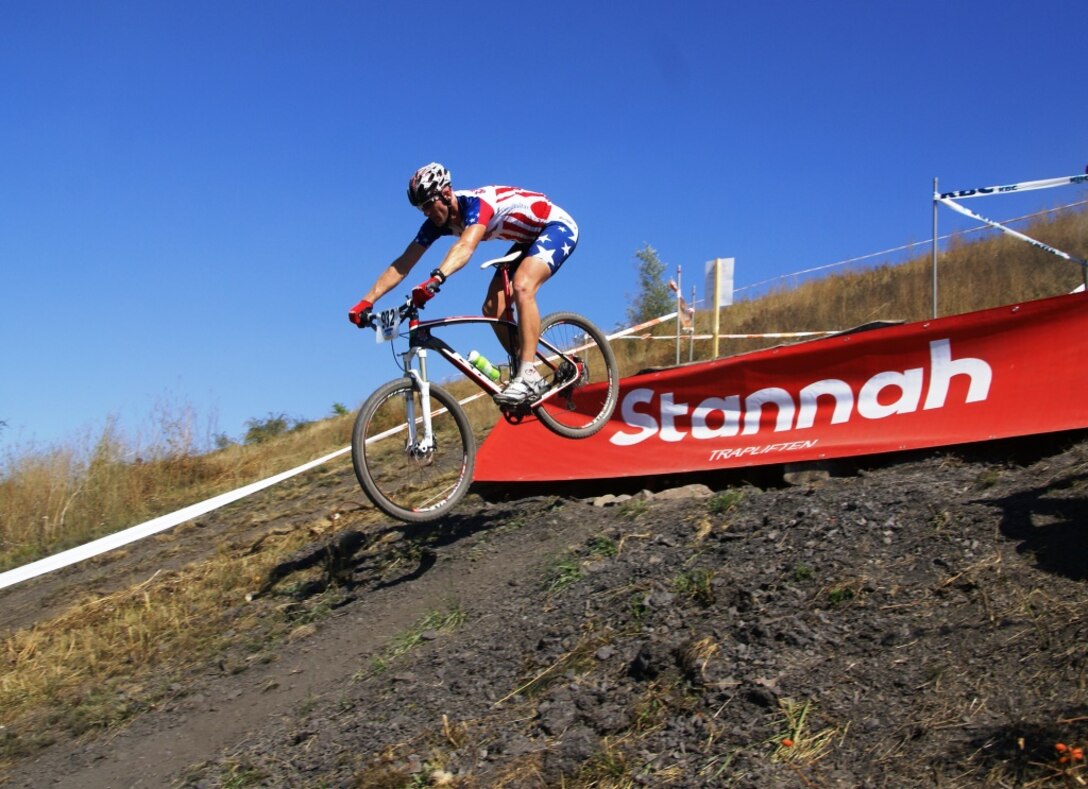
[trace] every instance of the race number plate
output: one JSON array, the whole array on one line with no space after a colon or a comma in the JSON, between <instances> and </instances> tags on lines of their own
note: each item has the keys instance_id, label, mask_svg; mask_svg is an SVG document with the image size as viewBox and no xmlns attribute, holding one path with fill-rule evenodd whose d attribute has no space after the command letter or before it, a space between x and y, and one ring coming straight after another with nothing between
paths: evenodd
<instances>
[{"instance_id":1,"label":"race number plate","mask_svg":"<svg viewBox=\"0 0 1088 789\"><path fill-rule=\"evenodd\" d=\"M395 307L379 313L378 318L378 325L376 333L376 343L382 343L392 340L397 335L398 317L398 311Z\"/></svg>"}]
</instances>

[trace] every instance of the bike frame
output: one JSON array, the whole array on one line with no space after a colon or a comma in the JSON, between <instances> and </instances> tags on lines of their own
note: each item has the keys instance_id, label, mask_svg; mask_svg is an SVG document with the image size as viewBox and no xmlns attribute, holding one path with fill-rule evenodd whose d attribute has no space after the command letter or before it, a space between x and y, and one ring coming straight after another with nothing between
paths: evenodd
<instances>
[{"instance_id":1,"label":"bike frame","mask_svg":"<svg viewBox=\"0 0 1088 789\"><path fill-rule=\"evenodd\" d=\"M430 390L430 382L427 375L427 357L429 351L435 351L487 394L493 396L499 393L503 388L478 370L447 343L432 334L432 330L444 327L471 324L490 324L494 327L502 326L514 337L518 331L511 299L512 292L508 267L521 253L517 253L484 263L481 267L497 266L502 274L505 298L505 308L501 317L475 316L457 316L421 321L416 313L409 313L408 350L402 354L402 367L406 377L410 378L419 393L421 414L415 415L415 403L409 396L406 403L407 448L410 452L424 454L432 449L434 444ZM547 358L538 352L537 357L544 364L555 370L561 362L574 363L569 355L571 351L562 351L541 340L542 344L554 355ZM545 392L530 408L535 408L546 402L568 386L571 381L565 381ZM577 373L571 380L578 380L582 373L581 366L575 365ZM517 409L503 409L504 415L517 414ZM422 422L422 438L418 434L417 425ZM517 362L512 353L510 359L512 365ZM409 302L399 310L408 309ZM398 311L398 315L403 319L404 313Z\"/></svg>"}]
</instances>

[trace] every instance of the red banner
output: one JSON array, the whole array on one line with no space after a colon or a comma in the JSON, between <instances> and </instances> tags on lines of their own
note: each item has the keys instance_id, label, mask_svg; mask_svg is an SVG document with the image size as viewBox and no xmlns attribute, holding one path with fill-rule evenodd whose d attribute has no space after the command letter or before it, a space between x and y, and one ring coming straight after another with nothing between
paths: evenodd
<instances>
[{"instance_id":1,"label":"red banner","mask_svg":"<svg viewBox=\"0 0 1088 789\"><path fill-rule=\"evenodd\" d=\"M1080 293L939 319L847 334L634 376L621 382L619 403L610 423L596 435L582 440L563 439L530 418L516 427L500 420L480 450L474 478L486 482L568 480L662 474L823 459L947 445L1088 427L1088 294Z\"/></svg>"}]
</instances>

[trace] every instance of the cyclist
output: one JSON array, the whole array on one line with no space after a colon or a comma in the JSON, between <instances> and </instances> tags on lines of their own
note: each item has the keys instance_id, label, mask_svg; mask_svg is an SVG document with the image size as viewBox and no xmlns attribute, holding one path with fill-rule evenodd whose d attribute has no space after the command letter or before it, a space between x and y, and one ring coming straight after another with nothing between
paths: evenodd
<instances>
[{"instance_id":1,"label":"cyclist","mask_svg":"<svg viewBox=\"0 0 1088 789\"><path fill-rule=\"evenodd\" d=\"M521 250L525 255L513 265L512 296L516 309L521 352L519 368L514 377L494 399L507 405L533 401L547 388L532 359L540 334L540 317L535 295L540 286L558 271L577 245L579 229L573 219L541 193L510 186L490 186L454 192L449 171L439 163L430 163L415 172L408 183L408 201L427 215L415 238L398 258L380 275L365 297L349 310L349 319L359 327L367 326L374 303L403 280L433 242L445 234L459 237L436 268L412 292L413 303L420 308L434 296L446 279L466 265L481 241L497 239L515 242L510 251ZM481 312L490 317L500 317L506 308L506 298L498 271L489 286ZM499 340L509 341L500 333Z\"/></svg>"}]
</instances>

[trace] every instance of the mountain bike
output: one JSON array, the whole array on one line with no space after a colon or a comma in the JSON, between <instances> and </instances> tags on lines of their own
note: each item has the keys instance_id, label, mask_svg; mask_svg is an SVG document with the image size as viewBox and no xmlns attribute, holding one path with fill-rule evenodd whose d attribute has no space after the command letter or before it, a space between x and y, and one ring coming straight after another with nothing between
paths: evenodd
<instances>
[{"instance_id":1,"label":"mountain bike","mask_svg":"<svg viewBox=\"0 0 1088 789\"><path fill-rule=\"evenodd\" d=\"M421 320L410 295L402 305L371 316L371 327L377 330L379 343L407 336L408 350L398 354L404 375L379 387L362 405L355 421L352 437L352 457L356 476L369 499L388 516L416 524L440 518L456 506L471 485L477 447L471 424L461 404L448 390L428 379L428 352L437 353L486 394L494 397L504 388L502 379L493 380L435 334L446 328L473 324L490 325L508 356L508 374L516 372L519 364L518 331L512 304L511 271L524 253L516 252L481 264L481 268L495 267L506 294L506 311L498 318L477 315ZM585 438L599 431L610 419L618 398L619 378L616 360L604 334L589 320L573 312L558 312L543 317L535 364L548 385L541 397L526 405L497 404L504 419L515 425L531 414L554 433L573 439ZM407 333L399 329L407 321Z\"/></svg>"}]
</instances>

